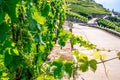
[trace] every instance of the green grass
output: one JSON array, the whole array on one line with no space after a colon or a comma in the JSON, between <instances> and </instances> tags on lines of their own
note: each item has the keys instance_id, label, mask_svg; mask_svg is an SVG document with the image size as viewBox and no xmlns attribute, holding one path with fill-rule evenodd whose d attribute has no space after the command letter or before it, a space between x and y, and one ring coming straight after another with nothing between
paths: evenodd
<instances>
[{"instance_id":1,"label":"green grass","mask_svg":"<svg viewBox=\"0 0 120 80\"><path fill-rule=\"evenodd\" d=\"M96 3L97 2L92 1L88 2L88 0L65 0L69 3L67 4L70 4L69 9L70 7L72 11L76 13L83 13L91 15L92 14L109 14L111 13L104 8Z\"/></svg>"}]
</instances>

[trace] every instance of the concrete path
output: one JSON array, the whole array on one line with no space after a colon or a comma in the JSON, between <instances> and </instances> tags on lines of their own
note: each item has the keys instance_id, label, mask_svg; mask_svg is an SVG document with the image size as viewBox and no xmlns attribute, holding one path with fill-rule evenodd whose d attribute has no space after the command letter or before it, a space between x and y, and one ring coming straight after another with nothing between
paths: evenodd
<instances>
[{"instance_id":1,"label":"concrete path","mask_svg":"<svg viewBox=\"0 0 120 80\"><path fill-rule=\"evenodd\" d=\"M84 26L78 25L80 24L75 23L73 26L73 34L80 36L80 35L84 37L84 39L85 39L96 45L97 45L98 48L103 49L105 50L103 51L101 52L104 53L105 53L109 56L105 59L108 59L116 57L117 55L116 53L120 51L120 38L117 37L106 32L96 28ZM109 77L109 80L116 80L120 80L120 60L116 59L105 63L107 69L107 73ZM86 73L79 72L82 77L86 80L108 80L106 77L104 69L103 64L98 64L97 71L95 73L91 71L85 72ZM91 52L93 51L89 51L83 48L79 47L79 45L76 45L73 47L89 55L90 56L91 56ZM79 76L78 80L84 80L79 77L81 76Z\"/></svg>"},{"instance_id":2,"label":"concrete path","mask_svg":"<svg viewBox=\"0 0 120 80\"><path fill-rule=\"evenodd\" d=\"M88 24L95 24L97 19L99 18L92 18L92 19L88 21Z\"/></svg>"}]
</instances>

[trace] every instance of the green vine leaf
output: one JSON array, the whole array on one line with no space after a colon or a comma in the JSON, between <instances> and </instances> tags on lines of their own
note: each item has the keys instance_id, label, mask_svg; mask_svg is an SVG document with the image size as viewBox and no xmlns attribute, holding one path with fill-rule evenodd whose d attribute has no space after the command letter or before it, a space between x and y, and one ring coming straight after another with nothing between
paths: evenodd
<instances>
[{"instance_id":1,"label":"green vine leaf","mask_svg":"<svg viewBox=\"0 0 120 80\"><path fill-rule=\"evenodd\" d=\"M15 55L16 54L18 57L19 53L18 51L17 48L13 48L15 49L12 49Z\"/></svg>"},{"instance_id":2,"label":"green vine leaf","mask_svg":"<svg viewBox=\"0 0 120 80\"><path fill-rule=\"evenodd\" d=\"M80 64L80 69L82 72L86 72L87 71L89 66L88 62L84 62L86 63Z\"/></svg>"},{"instance_id":3,"label":"green vine leaf","mask_svg":"<svg viewBox=\"0 0 120 80\"><path fill-rule=\"evenodd\" d=\"M11 0L6 1L7 3L7 7L8 9L6 11L9 15L10 16L12 21L16 23L18 22L18 19L16 15L16 4L21 0L13 0L15 1Z\"/></svg>"},{"instance_id":4,"label":"green vine leaf","mask_svg":"<svg viewBox=\"0 0 120 80\"><path fill-rule=\"evenodd\" d=\"M36 22L36 21L32 19L30 21L30 30L35 31L36 29L36 25L37 27Z\"/></svg>"},{"instance_id":5,"label":"green vine leaf","mask_svg":"<svg viewBox=\"0 0 120 80\"><path fill-rule=\"evenodd\" d=\"M91 70L95 72L97 68L97 61L93 59L90 60L89 58L86 54L82 53L81 53L77 50L76 50L71 54L75 55L76 59L77 59L77 63L79 67L79 69L83 72L89 71L88 70L90 67L91 69Z\"/></svg>"},{"instance_id":6,"label":"green vine leaf","mask_svg":"<svg viewBox=\"0 0 120 80\"><path fill-rule=\"evenodd\" d=\"M76 44L78 40L77 41L78 37L76 37L73 35L72 34L71 41L72 45L75 45Z\"/></svg>"},{"instance_id":7,"label":"green vine leaf","mask_svg":"<svg viewBox=\"0 0 120 80\"><path fill-rule=\"evenodd\" d=\"M12 47L15 47L15 43L13 41L11 44Z\"/></svg>"},{"instance_id":8,"label":"green vine leaf","mask_svg":"<svg viewBox=\"0 0 120 80\"><path fill-rule=\"evenodd\" d=\"M78 50L74 50L76 51L72 52L73 55L77 57L78 55L79 57L79 51Z\"/></svg>"},{"instance_id":9,"label":"green vine leaf","mask_svg":"<svg viewBox=\"0 0 120 80\"><path fill-rule=\"evenodd\" d=\"M8 25L4 23L4 25L3 23L0 27L0 42L2 42L6 41L7 37L8 37L8 33L9 29Z\"/></svg>"},{"instance_id":10,"label":"green vine leaf","mask_svg":"<svg viewBox=\"0 0 120 80\"><path fill-rule=\"evenodd\" d=\"M73 66L73 62L69 61L64 61L65 72L68 74L69 78L72 76Z\"/></svg>"},{"instance_id":11,"label":"green vine leaf","mask_svg":"<svg viewBox=\"0 0 120 80\"><path fill-rule=\"evenodd\" d=\"M80 63L79 67L80 65L80 69L82 72L86 72L87 71L89 67L89 63L87 55L82 53L83 54L80 54L78 61Z\"/></svg>"},{"instance_id":12,"label":"green vine leaf","mask_svg":"<svg viewBox=\"0 0 120 80\"><path fill-rule=\"evenodd\" d=\"M54 76L54 77L59 79L63 77L63 74L64 70L63 72L64 67L63 66L62 59L60 58L58 59L57 60L53 62L51 66L55 66L55 68L53 72Z\"/></svg>"},{"instance_id":13,"label":"green vine leaf","mask_svg":"<svg viewBox=\"0 0 120 80\"><path fill-rule=\"evenodd\" d=\"M13 58L12 55L8 54L7 50L5 53L5 55L4 62L5 66L9 66L12 62Z\"/></svg>"},{"instance_id":14,"label":"green vine leaf","mask_svg":"<svg viewBox=\"0 0 120 80\"><path fill-rule=\"evenodd\" d=\"M0 26L3 22L3 21L5 14L1 8L0 10Z\"/></svg>"},{"instance_id":15,"label":"green vine leaf","mask_svg":"<svg viewBox=\"0 0 120 80\"><path fill-rule=\"evenodd\" d=\"M80 53L78 61L81 62L87 62L88 60L88 58L86 54L82 53Z\"/></svg>"},{"instance_id":16,"label":"green vine leaf","mask_svg":"<svg viewBox=\"0 0 120 80\"><path fill-rule=\"evenodd\" d=\"M4 56L0 54L0 65L4 65Z\"/></svg>"},{"instance_id":17,"label":"green vine leaf","mask_svg":"<svg viewBox=\"0 0 120 80\"><path fill-rule=\"evenodd\" d=\"M42 25L45 24L46 20L45 17L41 16L39 12L34 12L34 14L32 16L34 20L38 22L38 23Z\"/></svg>"},{"instance_id":18,"label":"green vine leaf","mask_svg":"<svg viewBox=\"0 0 120 80\"><path fill-rule=\"evenodd\" d=\"M92 71L94 71L95 72L97 68L97 61L93 59L89 61L90 69L91 67Z\"/></svg>"},{"instance_id":19,"label":"green vine leaf","mask_svg":"<svg viewBox=\"0 0 120 80\"><path fill-rule=\"evenodd\" d=\"M66 42L69 38L69 33L65 30L62 29L59 31L58 40L59 45L63 47L64 45L65 47Z\"/></svg>"},{"instance_id":20,"label":"green vine leaf","mask_svg":"<svg viewBox=\"0 0 120 80\"><path fill-rule=\"evenodd\" d=\"M50 12L51 9L50 2L46 2L48 3L44 4L44 6L42 10L43 13L41 14L44 16L48 16L49 15L51 11Z\"/></svg>"}]
</instances>

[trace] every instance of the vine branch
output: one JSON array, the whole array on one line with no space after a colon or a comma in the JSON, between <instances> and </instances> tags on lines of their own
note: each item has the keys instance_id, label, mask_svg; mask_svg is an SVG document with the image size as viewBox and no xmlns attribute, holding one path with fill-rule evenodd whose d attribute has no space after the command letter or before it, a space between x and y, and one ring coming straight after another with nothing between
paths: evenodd
<instances>
[{"instance_id":1,"label":"vine branch","mask_svg":"<svg viewBox=\"0 0 120 80\"><path fill-rule=\"evenodd\" d=\"M100 62L96 63L98 64L102 64L100 63L107 62L118 58L120 57L116 57L106 60L104 60Z\"/></svg>"}]
</instances>

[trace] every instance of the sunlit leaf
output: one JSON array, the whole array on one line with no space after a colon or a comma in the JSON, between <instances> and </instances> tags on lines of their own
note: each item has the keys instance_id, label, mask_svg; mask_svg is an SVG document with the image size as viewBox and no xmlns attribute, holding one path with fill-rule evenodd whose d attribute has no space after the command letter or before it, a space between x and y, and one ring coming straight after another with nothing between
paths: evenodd
<instances>
[{"instance_id":1,"label":"sunlit leaf","mask_svg":"<svg viewBox=\"0 0 120 80\"><path fill-rule=\"evenodd\" d=\"M43 52L45 51L45 46L44 45L40 45L40 51Z\"/></svg>"},{"instance_id":2,"label":"sunlit leaf","mask_svg":"<svg viewBox=\"0 0 120 80\"><path fill-rule=\"evenodd\" d=\"M42 25L45 24L46 20L45 17L41 16L39 12L34 12L33 16L32 16L34 20L35 20L40 24Z\"/></svg>"},{"instance_id":3,"label":"sunlit leaf","mask_svg":"<svg viewBox=\"0 0 120 80\"><path fill-rule=\"evenodd\" d=\"M1 80L9 80L8 73L5 72L4 71L0 77ZM2 77L1 78L1 76L2 76Z\"/></svg>"},{"instance_id":4,"label":"sunlit leaf","mask_svg":"<svg viewBox=\"0 0 120 80\"><path fill-rule=\"evenodd\" d=\"M3 80L9 80L9 78L0 78Z\"/></svg>"},{"instance_id":5,"label":"sunlit leaf","mask_svg":"<svg viewBox=\"0 0 120 80\"><path fill-rule=\"evenodd\" d=\"M80 62L81 60L88 61L88 58L86 54L82 53L81 53L79 57Z\"/></svg>"},{"instance_id":6,"label":"sunlit leaf","mask_svg":"<svg viewBox=\"0 0 120 80\"><path fill-rule=\"evenodd\" d=\"M43 75L39 75L41 76L37 77L37 80L55 80L53 76Z\"/></svg>"},{"instance_id":7,"label":"sunlit leaf","mask_svg":"<svg viewBox=\"0 0 120 80\"><path fill-rule=\"evenodd\" d=\"M3 74L2 72L2 76L7 76L8 74L4 72Z\"/></svg>"},{"instance_id":8,"label":"sunlit leaf","mask_svg":"<svg viewBox=\"0 0 120 80\"><path fill-rule=\"evenodd\" d=\"M100 51L97 51L92 53L94 59L105 59L107 56L107 54L101 54Z\"/></svg>"},{"instance_id":9,"label":"sunlit leaf","mask_svg":"<svg viewBox=\"0 0 120 80\"><path fill-rule=\"evenodd\" d=\"M103 54L101 55L102 59L103 59L107 58L107 54Z\"/></svg>"},{"instance_id":10,"label":"sunlit leaf","mask_svg":"<svg viewBox=\"0 0 120 80\"><path fill-rule=\"evenodd\" d=\"M6 14L4 18L5 20L3 21L7 22L11 19L10 18L8 14Z\"/></svg>"},{"instance_id":11,"label":"sunlit leaf","mask_svg":"<svg viewBox=\"0 0 120 80\"><path fill-rule=\"evenodd\" d=\"M4 65L4 56L0 54L0 65Z\"/></svg>"},{"instance_id":12,"label":"sunlit leaf","mask_svg":"<svg viewBox=\"0 0 120 80\"><path fill-rule=\"evenodd\" d=\"M10 45L13 47L15 47L15 43L14 42Z\"/></svg>"},{"instance_id":13,"label":"sunlit leaf","mask_svg":"<svg viewBox=\"0 0 120 80\"><path fill-rule=\"evenodd\" d=\"M13 52L17 55L19 55L19 53L16 47L14 50L13 48Z\"/></svg>"},{"instance_id":14,"label":"sunlit leaf","mask_svg":"<svg viewBox=\"0 0 120 80\"><path fill-rule=\"evenodd\" d=\"M76 50L73 52L71 53L77 57L79 54L79 52L80 51Z\"/></svg>"},{"instance_id":15,"label":"sunlit leaf","mask_svg":"<svg viewBox=\"0 0 120 80\"><path fill-rule=\"evenodd\" d=\"M100 52L98 51L92 53L94 59L100 59L101 57Z\"/></svg>"}]
</instances>

